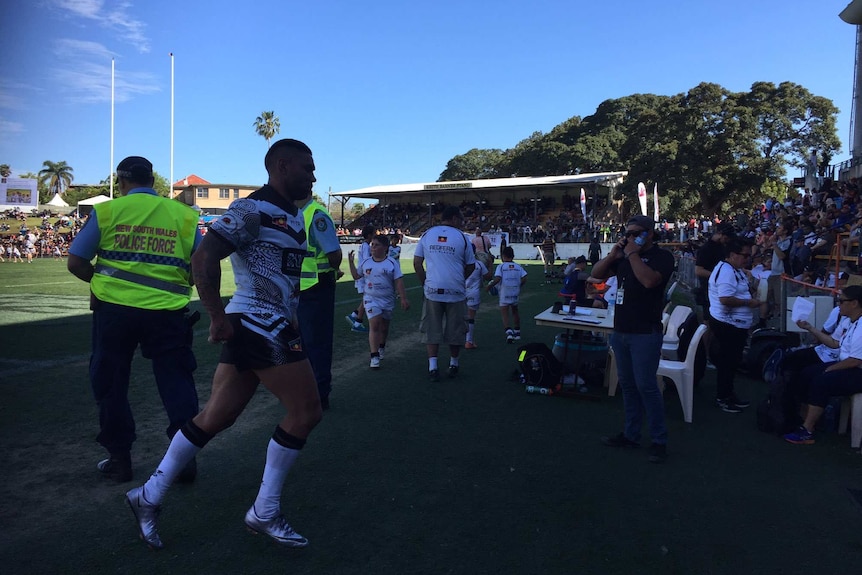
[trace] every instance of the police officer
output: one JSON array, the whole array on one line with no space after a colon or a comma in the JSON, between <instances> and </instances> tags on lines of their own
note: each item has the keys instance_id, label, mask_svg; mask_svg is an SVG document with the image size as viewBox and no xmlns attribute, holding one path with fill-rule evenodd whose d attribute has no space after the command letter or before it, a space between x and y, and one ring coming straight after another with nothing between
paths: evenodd
<instances>
[{"instance_id":1,"label":"police officer","mask_svg":"<svg viewBox=\"0 0 862 575\"><path fill-rule=\"evenodd\" d=\"M343 255L331 216L323 205L313 199L311 194L296 203L303 215L308 243L308 254L303 261L300 282L300 295L298 313L301 338L315 375L322 409L328 409L332 375L331 370L333 351L334 312L336 281L344 273L339 269Z\"/></svg>"},{"instance_id":2,"label":"police officer","mask_svg":"<svg viewBox=\"0 0 862 575\"><path fill-rule=\"evenodd\" d=\"M191 294L191 254L202 238L197 227L198 213L180 202L158 196L153 188L154 178L152 164L143 157L131 156L121 161L117 167L117 179L121 197L96 205L87 222L69 248L68 270L79 279L90 283L93 318L90 375L92 390L98 406L100 430L96 440L108 451L109 457L99 462L97 468L106 477L118 482L132 480L131 447L136 438L134 420L128 399L128 391L132 358L139 344L144 357L150 359L158 390L169 419L167 433L170 438L200 410L193 374L197 364L192 349L192 326L186 315ZM182 480L193 480L196 469L193 461L184 471Z\"/></svg>"}]
</instances>

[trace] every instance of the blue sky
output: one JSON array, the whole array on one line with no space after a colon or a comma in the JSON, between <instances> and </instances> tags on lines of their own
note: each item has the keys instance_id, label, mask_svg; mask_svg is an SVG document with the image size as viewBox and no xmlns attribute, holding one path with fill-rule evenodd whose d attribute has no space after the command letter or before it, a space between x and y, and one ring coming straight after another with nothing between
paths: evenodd
<instances>
[{"instance_id":1,"label":"blue sky","mask_svg":"<svg viewBox=\"0 0 862 575\"><path fill-rule=\"evenodd\" d=\"M164 177L170 176L171 51L175 56L174 180L193 173L213 183L263 184L265 141L253 131L253 121L263 110L274 110L281 122L280 137L295 137L308 143L316 155L318 195L370 186L436 180L450 158L473 148L511 148L535 131L546 132L572 116L589 116L602 101L636 93L677 94L708 80L735 91L747 90L754 81L792 81L834 101L840 110L837 129L845 148L836 160L847 159L856 31L837 16L850 0L727 0L719 2L608 0L393 1L191 0L33 0L3 3L0 13L0 159L18 173L40 170L43 161L65 161L74 168L75 183L96 183L110 172L110 58L116 65L114 165L126 155L146 155Z\"/></svg>"}]
</instances>

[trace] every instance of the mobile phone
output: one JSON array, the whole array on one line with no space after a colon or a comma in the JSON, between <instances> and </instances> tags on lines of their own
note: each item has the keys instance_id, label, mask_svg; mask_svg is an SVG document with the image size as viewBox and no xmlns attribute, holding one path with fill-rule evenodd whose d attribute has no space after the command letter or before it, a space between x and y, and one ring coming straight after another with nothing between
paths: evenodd
<instances>
[{"instance_id":1,"label":"mobile phone","mask_svg":"<svg viewBox=\"0 0 862 575\"><path fill-rule=\"evenodd\" d=\"M634 240L635 244L639 246L643 246L646 242L646 240L648 236L648 232L644 231L645 232L641 232L638 236L636 236Z\"/></svg>"}]
</instances>

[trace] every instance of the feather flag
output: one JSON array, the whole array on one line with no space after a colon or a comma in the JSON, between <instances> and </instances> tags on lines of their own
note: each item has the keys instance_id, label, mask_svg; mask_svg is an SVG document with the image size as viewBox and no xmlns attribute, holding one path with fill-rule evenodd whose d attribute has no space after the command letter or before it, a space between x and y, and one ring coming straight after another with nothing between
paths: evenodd
<instances>
[{"instance_id":1,"label":"feather flag","mask_svg":"<svg viewBox=\"0 0 862 575\"><path fill-rule=\"evenodd\" d=\"M585 222L587 221L586 200L585 190L582 187L580 190L580 205L582 214Z\"/></svg>"},{"instance_id":2,"label":"feather flag","mask_svg":"<svg viewBox=\"0 0 862 575\"><path fill-rule=\"evenodd\" d=\"M654 186L653 198L654 202L654 219L657 223L660 221L659 216L659 199L658 197L657 182Z\"/></svg>"},{"instance_id":3,"label":"feather flag","mask_svg":"<svg viewBox=\"0 0 862 575\"><path fill-rule=\"evenodd\" d=\"M642 182L638 182L638 198L642 214L643 215L647 215L647 205L646 190L645 186Z\"/></svg>"}]
</instances>

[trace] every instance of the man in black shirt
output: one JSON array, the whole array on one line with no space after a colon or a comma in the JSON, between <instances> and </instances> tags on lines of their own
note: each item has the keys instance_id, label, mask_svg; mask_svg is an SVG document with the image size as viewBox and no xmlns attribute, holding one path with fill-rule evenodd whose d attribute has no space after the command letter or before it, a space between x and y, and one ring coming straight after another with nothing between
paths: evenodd
<instances>
[{"instance_id":1,"label":"man in black shirt","mask_svg":"<svg viewBox=\"0 0 862 575\"><path fill-rule=\"evenodd\" d=\"M628 221L624 237L617 242L606 257L598 262L591 271L594 278L604 279L616 274L617 290L614 320L614 329L610 342L615 354L619 385L623 392L625 415L625 430L614 437L602 437L604 445L624 448L639 447L644 411L647 416L652 444L649 451L649 462L661 463L666 460L667 431L665 422L663 397L656 380L663 336L661 319L665 289L674 268L673 254L655 245L655 222L647 216L635 216Z\"/></svg>"}]
</instances>

